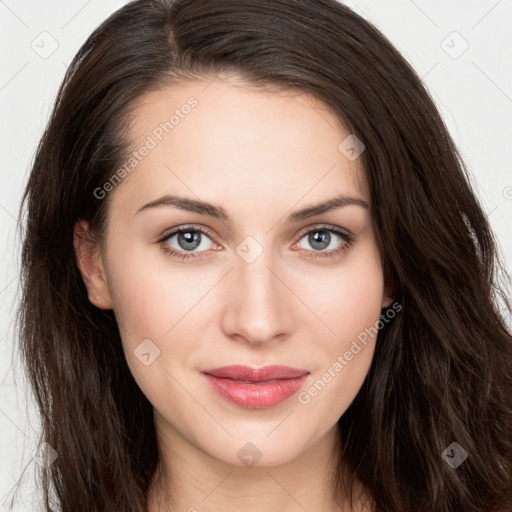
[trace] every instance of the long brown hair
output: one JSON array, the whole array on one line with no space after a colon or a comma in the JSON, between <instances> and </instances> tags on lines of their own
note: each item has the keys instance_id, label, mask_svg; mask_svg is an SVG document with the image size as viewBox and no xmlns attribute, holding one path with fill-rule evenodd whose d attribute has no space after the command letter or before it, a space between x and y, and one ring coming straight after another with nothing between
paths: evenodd
<instances>
[{"instance_id":1,"label":"long brown hair","mask_svg":"<svg viewBox=\"0 0 512 512\"><path fill-rule=\"evenodd\" d=\"M104 232L109 196L100 201L94 191L106 183L127 157L129 143L125 129L136 100L146 92L197 77L213 77L222 72L236 73L254 85L296 89L324 101L347 129L365 143L362 161L371 196L372 219L386 277L392 282L403 311L380 329L372 366L360 392L338 423L342 440L341 458L371 491L377 512L450 511L480 512L512 510L512 338L499 307L511 308L499 280L500 265L488 221L470 186L468 172L428 92L410 65L373 25L336 0L136 0L119 9L92 33L69 66L36 154L20 211L20 220L27 227L22 250L22 298L19 309L19 349L41 414L41 439L57 451L57 459L40 473L46 511L145 511L150 480L159 464L152 409L127 368L114 313L93 307L78 269L73 248L73 230L77 219L87 219L99 240ZM441 455L454 441L466 451L468 458L455 469ZM341 496L341 468L334 477Z\"/></svg>"}]
</instances>

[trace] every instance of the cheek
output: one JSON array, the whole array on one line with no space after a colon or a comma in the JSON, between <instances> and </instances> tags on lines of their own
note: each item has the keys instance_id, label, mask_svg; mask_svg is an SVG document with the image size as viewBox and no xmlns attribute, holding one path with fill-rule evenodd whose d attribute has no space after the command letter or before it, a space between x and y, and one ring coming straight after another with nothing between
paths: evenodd
<instances>
[{"instance_id":1,"label":"cheek","mask_svg":"<svg viewBox=\"0 0 512 512\"><path fill-rule=\"evenodd\" d=\"M155 275L145 269L138 270L137 265L130 265L128 270L121 263L113 273L111 288L113 297L116 319L124 339L128 338L132 344L140 338L158 338L163 330L164 310L172 310L173 304L168 302L171 294L162 301L161 293L162 283L157 280Z\"/></svg>"},{"instance_id":2,"label":"cheek","mask_svg":"<svg viewBox=\"0 0 512 512\"><path fill-rule=\"evenodd\" d=\"M131 343L135 343L139 337L161 339L187 312L197 301L206 285L204 275L187 269L185 265L181 268L169 265L164 254L158 252L132 248L119 251L124 257L116 258L111 256L113 264L109 270L109 283L115 307L116 318L121 329L128 334ZM149 251L151 258L147 259Z\"/></svg>"},{"instance_id":3,"label":"cheek","mask_svg":"<svg viewBox=\"0 0 512 512\"><path fill-rule=\"evenodd\" d=\"M172 390L172 379L165 370L169 367L169 340L178 331L183 339L191 338L187 314L205 292L204 275L201 284L198 276L174 269L172 274L165 265L165 257L159 257L148 261L147 252L132 250L125 250L123 258L113 259L109 271L109 283L113 299L116 319L120 331L124 353L129 368L139 386L152 403L159 403L164 395ZM172 358L181 362L187 357L187 344L172 344ZM180 394L178 388L173 392Z\"/></svg>"},{"instance_id":4,"label":"cheek","mask_svg":"<svg viewBox=\"0 0 512 512\"><path fill-rule=\"evenodd\" d=\"M327 343L325 347L331 354L333 350L348 350L351 340L358 336L364 329L372 325L378 320L382 306L384 285L382 271L379 258L373 247L367 249L351 256L334 272L314 280L308 278L304 280L305 296L311 298L311 306L331 332L331 336L326 336Z\"/></svg>"},{"instance_id":5,"label":"cheek","mask_svg":"<svg viewBox=\"0 0 512 512\"><path fill-rule=\"evenodd\" d=\"M379 259L374 251L359 254L358 258L346 265L330 280L324 280L323 293L317 288L311 288L313 303L322 314L321 318L331 331L330 335L318 337L315 341L315 352L320 353L318 370L305 389L297 398L300 403L329 422L335 422L346 410L359 391L366 377L373 358L383 297L383 277Z\"/></svg>"}]
</instances>

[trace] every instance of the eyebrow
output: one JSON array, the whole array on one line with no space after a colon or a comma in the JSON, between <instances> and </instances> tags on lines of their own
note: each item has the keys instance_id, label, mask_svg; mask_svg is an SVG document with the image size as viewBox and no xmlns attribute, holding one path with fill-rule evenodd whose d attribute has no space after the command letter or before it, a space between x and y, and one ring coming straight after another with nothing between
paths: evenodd
<instances>
[{"instance_id":1,"label":"eyebrow","mask_svg":"<svg viewBox=\"0 0 512 512\"><path fill-rule=\"evenodd\" d=\"M167 194L142 206L135 214L154 208L163 206L172 207L209 216L221 220L229 222L229 217L225 210L222 206L213 204L200 200L174 195ZM346 206L353 205L359 206L365 209L369 209L368 203L362 199L358 197L340 195L321 203L296 211L288 216L288 222L298 222L323 213Z\"/></svg>"}]
</instances>

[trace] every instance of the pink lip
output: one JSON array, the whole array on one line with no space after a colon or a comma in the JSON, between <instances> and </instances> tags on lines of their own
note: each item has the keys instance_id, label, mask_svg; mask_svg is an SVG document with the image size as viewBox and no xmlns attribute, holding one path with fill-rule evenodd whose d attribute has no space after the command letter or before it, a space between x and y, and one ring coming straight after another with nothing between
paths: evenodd
<instances>
[{"instance_id":1,"label":"pink lip","mask_svg":"<svg viewBox=\"0 0 512 512\"><path fill-rule=\"evenodd\" d=\"M302 386L309 372L305 370L301 370L283 366L269 366L256 369L239 365L235 365L206 370L203 373L214 391L227 400L242 407L256 409L260 409L273 407L290 397Z\"/></svg>"}]
</instances>

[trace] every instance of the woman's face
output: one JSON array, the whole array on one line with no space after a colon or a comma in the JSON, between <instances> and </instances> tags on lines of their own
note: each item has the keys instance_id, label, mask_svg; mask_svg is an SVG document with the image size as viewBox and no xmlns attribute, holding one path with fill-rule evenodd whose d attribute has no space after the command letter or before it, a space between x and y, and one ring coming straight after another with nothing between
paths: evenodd
<instances>
[{"instance_id":1,"label":"woman's face","mask_svg":"<svg viewBox=\"0 0 512 512\"><path fill-rule=\"evenodd\" d=\"M358 154L362 148L342 128L327 108L310 96L296 92L261 92L233 80L201 80L150 93L137 104L131 128L132 160L126 161L129 172L118 185L115 177L96 194L110 195L107 229L95 270L89 274L91 301L101 308L113 308L119 325L127 363L140 388L154 407L157 430L170 441L185 443L229 464L242 465L257 459L259 465L273 465L292 460L327 436L355 397L368 372L374 352L374 328L383 306L390 305L371 222L368 195ZM248 367L244 373L228 369L213 376L214 370L235 365ZM269 366L289 367L266 373L249 371Z\"/></svg>"}]
</instances>

